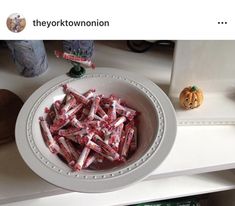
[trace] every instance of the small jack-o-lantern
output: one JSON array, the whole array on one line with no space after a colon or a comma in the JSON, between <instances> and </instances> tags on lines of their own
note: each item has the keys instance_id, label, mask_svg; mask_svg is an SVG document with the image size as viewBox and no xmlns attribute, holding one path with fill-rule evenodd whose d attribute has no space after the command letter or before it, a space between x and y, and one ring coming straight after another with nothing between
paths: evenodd
<instances>
[{"instance_id":1,"label":"small jack-o-lantern","mask_svg":"<svg viewBox=\"0 0 235 206\"><path fill-rule=\"evenodd\" d=\"M198 107L202 104L203 100L203 94L201 90L195 86L191 86L184 88L182 92L181 91L180 96L179 98L181 107L183 107L185 109L193 109Z\"/></svg>"}]
</instances>

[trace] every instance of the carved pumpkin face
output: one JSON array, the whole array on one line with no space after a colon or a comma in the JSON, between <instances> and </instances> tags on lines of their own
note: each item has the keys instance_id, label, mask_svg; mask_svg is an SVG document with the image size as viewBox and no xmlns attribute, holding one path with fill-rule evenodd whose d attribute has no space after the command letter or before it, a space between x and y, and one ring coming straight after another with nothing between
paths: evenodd
<instances>
[{"instance_id":1,"label":"carved pumpkin face","mask_svg":"<svg viewBox=\"0 0 235 206\"><path fill-rule=\"evenodd\" d=\"M182 92L180 94L180 98L179 96L180 101L180 105L185 109L193 109L198 107L202 104L203 100L203 95L202 91L195 86L191 86L184 88Z\"/></svg>"}]
</instances>

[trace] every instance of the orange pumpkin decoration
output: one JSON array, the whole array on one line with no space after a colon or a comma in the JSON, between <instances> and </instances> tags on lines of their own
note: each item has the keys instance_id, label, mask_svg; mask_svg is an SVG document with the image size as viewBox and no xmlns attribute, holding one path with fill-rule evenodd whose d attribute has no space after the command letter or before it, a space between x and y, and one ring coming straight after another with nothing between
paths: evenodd
<instances>
[{"instance_id":1,"label":"orange pumpkin decoration","mask_svg":"<svg viewBox=\"0 0 235 206\"><path fill-rule=\"evenodd\" d=\"M193 109L198 107L202 104L203 100L203 93L200 89L195 86L191 86L184 88L182 92L181 91L180 96L179 98L181 107L183 107L185 109Z\"/></svg>"}]
</instances>

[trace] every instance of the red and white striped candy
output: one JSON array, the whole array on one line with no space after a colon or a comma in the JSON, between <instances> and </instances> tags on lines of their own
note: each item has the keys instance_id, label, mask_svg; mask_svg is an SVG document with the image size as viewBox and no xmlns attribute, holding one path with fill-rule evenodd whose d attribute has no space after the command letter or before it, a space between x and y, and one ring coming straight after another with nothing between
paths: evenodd
<instances>
[{"instance_id":1,"label":"red and white striped candy","mask_svg":"<svg viewBox=\"0 0 235 206\"><path fill-rule=\"evenodd\" d=\"M60 114L64 114L68 112L70 109L76 105L76 99L73 97L71 97L67 102L66 100L66 104L61 108L60 113Z\"/></svg>"},{"instance_id":2,"label":"red and white striped candy","mask_svg":"<svg viewBox=\"0 0 235 206\"><path fill-rule=\"evenodd\" d=\"M97 158L97 153L95 154L91 154L93 155L88 156L83 166L83 168L88 168L92 163L96 161L98 157Z\"/></svg>"},{"instance_id":3,"label":"red and white striped candy","mask_svg":"<svg viewBox=\"0 0 235 206\"><path fill-rule=\"evenodd\" d=\"M108 114L108 120L112 122L113 121L117 118L116 113L116 102L117 101L113 100L108 110L107 116Z\"/></svg>"},{"instance_id":4,"label":"red and white striped candy","mask_svg":"<svg viewBox=\"0 0 235 206\"><path fill-rule=\"evenodd\" d=\"M109 128L109 130L111 130L117 127L121 124L125 122L126 121L126 117L122 116L118 118L117 119L110 123Z\"/></svg>"},{"instance_id":5,"label":"red and white striped candy","mask_svg":"<svg viewBox=\"0 0 235 206\"><path fill-rule=\"evenodd\" d=\"M51 110L46 114L51 118L48 118L48 124L42 117L40 120L44 141L48 147L52 152L59 153L64 157L70 167L72 166L75 171L79 171L83 168L87 168L94 162L98 164L102 164L104 158L112 162L114 161L121 163L130 157L137 148L137 129L135 126L135 117L137 116L137 112L133 109L128 107L121 99L114 95L110 95L108 98L101 95L95 95L95 89L91 89L82 94L75 89L68 86L69 85L64 85L64 90L66 94L63 100L58 100L54 102ZM96 165L99 169L101 165ZM53 111L53 115L49 113Z\"/></svg>"},{"instance_id":6,"label":"red and white striped candy","mask_svg":"<svg viewBox=\"0 0 235 206\"><path fill-rule=\"evenodd\" d=\"M59 137L58 136L57 141L59 145L63 155L67 162L68 162L69 166L73 166L75 164L75 160L73 155L64 137Z\"/></svg>"},{"instance_id":7,"label":"red and white striped candy","mask_svg":"<svg viewBox=\"0 0 235 206\"><path fill-rule=\"evenodd\" d=\"M112 156L107 154L105 150L102 150L104 149L99 146L99 145L92 141L89 141L86 145L86 147L90 148L92 150L101 155L107 159L113 161L115 160Z\"/></svg>"},{"instance_id":8,"label":"red and white striped candy","mask_svg":"<svg viewBox=\"0 0 235 206\"><path fill-rule=\"evenodd\" d=\"M60 100L56 100L54 103L54 105L57 111L61 111L60 110L62 103Z\"/></svg>"},{"instance_id":9,"label":"red and white striped candy","mask_svg":"<svg viewBox=\"0 0 235 206\"><path fill-rule=\"evenodd\" d=\"M80 144L79 139L78 140L77 136L64 136L65 138L71 140L73 142Z\"/></svg>"},{"instance_id":10,"label":"red and white striped candy","mask_svg":"<svg viewBox=\"0 0 235 206\"><path fill-rule=\"evenodd\" d=\"M100 105L99 105L97 110L97 114L104 120L105 120L109 117L108 116L105 111L104 111Z\"/></svg>"},{"instance_id":11,"label":"red and white striped candy","mask_svg":"<svg viewBox=\"0 0 235 206\"><path fill-rule=\"evenodd\" d=\"M86 108L83 109L83 113L82 117L83 121L86 119L88 119L90 121L94 119L101 121L105 121L105 119L102 119L104 118L97 116L99 115L94 114L94 118L93 119L89 119L89 117L88 116L90 111Z\"/></svg>"},{"instance_id":12,"label":"red and white striped candy","mask_svg":"<svg viewBox=\"0 0 235 206\"><path fill-rule=\"evenodd\" d=\"M71 119L70 124L78 129L84 128L85 126L85 124L80 121L75 117Z\"/></svg>"},{"instance_id":13,"label":"red and white striped candy","mask_svg":"<svg viewBox=\"0 0 235 206\"><path fill-rule=\"evenodd\" d=\"M129 127L128 129L127 127L126 135L124 143L121 154L123 157L127 157L128 152L130 145L132 139L134 134L134 129Z\"/></svg>"},{"instance_id":14,"label":"red and white striped candy","mask_svg":"<svg viewBox=\"0 0 235 206\"><path fill-rule=\"evenodd\" d=\"M106 155L110 156L114 159L118 159L119 158L119 154L109 145L104 142L98 135L94 135L93 140L95 143L101 147L102 147L102 148Z\"/></svg>"},{"instance_id":15,"label":"red and white striped candy","mask_svg":"<svg viewBox=\"0 0 235 206\"><path fill-rule=\"evenodd\" d=\"M132 152L136 151L138 145L137 132L137 128L135 127L133 127L134 131L134 133L130 146L130 151Z\"/></svg>"},{"instance_id":16,"label":"red and white striped candy","mask_svg":"<svg viewBox=\"0 0 235 206\"><path fill-rule=\"evenodd\" d=\"M58 131L58 135L62 136L66 136L77 135L80 130L80 129L74 127L70 127L66 129L61 129Z\"/></svg>"},{"instance_id":17,"label":"red and white striped candy","mask_svg":"<svg viewBox=\"0 0 235 206\"><path fill-rule=\"evenodd\" d=\"M82 168L90 152L90 149L88 147L84 147L84 148L79 158L74 166L74 170L76 171L80 171Z\"/></svg>"},{"instance_id":18,"label":"red and white striped candy","mask_svg":"<svg viewBox=\"0 0 235 206\"><path fill-rule=\"evenodd\" d=\"M87 104L89 100L87 99L89 98L87 98L76 90L70 87L68 87L67 85L65 86L64 87L67 93L72 93L75 98L76 98L78 102L80 102L84 104Z\"/></svg>"},{"instance_id":19,"label":"red and white striped candy","mask_svg":"<svg viewBox=\"0 0 235 206\"><path fill-rule=\"evenodd\" d=\"M90 147L89 149L86 145L83 149L83 150L76 163L74 166L74 168L76 171L80 171L82 168L90 152ZM88 134L87 136L89 140L92 139L93 135L94 134Z\"/></svg>"},{"instance_id":20,"label":"red and white striped candy","mask_svg":"<svg viewBox=\"0 0 235 206\"><path fill-rule=\"evenodd\" d=\"M69 150L73 156L73 157L76 161L79 157L79 153L78 152L70 140L66 139L65 140L66 142Z\"/></svg>"},{"instance_id":21,"label":"red and white striped candy","mask_svg":"<svg viewBox=\"0 0 235 206\"><path fill-rule=\"evenodd\" d=\"M59 115L59 110L57 109L58 107L57 108L56 103L53 103L53 106L52 104L56 117L60 116Z\"/></svg>"},{"instance_id":22,"label":"red and white striped candy","mask_svg":"<svg viewBox=\"0 0 235 206\"><path fill-rule=\"evenodd\" d=\"M82 137L78 135L73 135L69 136L64 136L66 139L71 140L71 141L83 146L88 142L88 141L86 136L82 136Z\"/></svg>"},{"instance_id":23,"label":"red and white striped candy","mask_svg":"<svg viewBox=\"0 0 235 206\"><path fill-rule=\"evenodd\" d=\"M102 154L102 148L94 142L92 141L88 141L86 145L86 147L90 148L91 149L97 153Z\"/></svg>"},{"instance_id":24,"label":"red and white striped candy","mask_svg":"<svg viewBox=\"0 0 235 206\"><path fill-rule=\"evenodd\" d=\"M124 124L122 124L124 123L120 124L112 134L110 138L110 141L109 142L116 151L118 151L119 145L121 139L121 135L123 130Z\"/></svg>"},{"instance_id":25,"label":"red and white striped candy","mask_svg":"<svg viewBox=\"0 0 235 206\"><path fill-rule=\"evenodd\" d=\"M39 120L40 120L40 124L42 129L43 137L47 146L52 153L58 153L59 151L59 147L58 145L52 136L52 135L49 129L48 125L46 121L43 117L40 117Z\"/></svg>"},{"instance_id":26,"label":"red and white striped candy","mask_svg":"<svg viewBox=\"0 0 235 206\"><path fill-rule=\"evenodd\" d=\"M98 96L96 96L93 101L92 106L91 104L91 108L89 112L88 117L89 120L93 120L99 106L100 100L101 98Z\"/></svg>"},{"instance_id":27,"label":"red and white striped candy","mask_svg":"<svg viewBox=\"0 0 235 206\"><path fill-rule=\"evenodd\" d=\"M120 105L121 99L113 94L110 95L110 100L112 100L113 102L113 100L119 103Z\"/></svg>"},{"instance_id":28,"label":"red and white striped candy","mask_svg":"<svg viewBox=\"0 0 235 206\"><path fill-rule=\"evenodd\" d=\"M72 97L73 98L74 98L73 95L72 96L69 92L67 95L66 93L65 99L65 103L68 103Z\"/></svg>"},{"instance_id":29,"label":"red and white striped candy","mask_svg":"<svg viewBox=\"0 0 235 206\"><path fill-rule=\"evenodd\" d=\"M63 119L59 118L61 119L56 119L54 123L50 126L50 131L53 132L57 131L68 124L69 122L69 120L67 119Z\"/></svg>"},{"instance_id":30,"label":"red and white striped candy","mask_svg":"<svg viewBox=\"0 0 235 206\"><path fill-rule=\"evenodd\" d=\"M91 89L89 90L82 95L87 98L88 99L89 99L95 96L94 94L96 90L95 89Z\"/></svg>"},{"instance_id":31,"label":"red and white striped candy","mask_svg":"<svg viewBox=\"0 0 235 206\"><path fill-rule=\"evenodd\" d=\"M68 111L68 112L63 115L60 115L67 119L72 118L83 106L83 104L81 103L79 104L72 109Z\"/></svg>"}]
</instances>

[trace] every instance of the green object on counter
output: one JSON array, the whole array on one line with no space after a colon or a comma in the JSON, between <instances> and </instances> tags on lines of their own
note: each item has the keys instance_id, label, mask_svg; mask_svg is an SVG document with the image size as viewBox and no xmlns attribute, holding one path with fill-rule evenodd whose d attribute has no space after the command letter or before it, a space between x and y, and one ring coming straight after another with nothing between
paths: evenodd
<instances>
[{"instance_id":1,"label":"green object on counter","mask_svg":"<svg viewBox=\"0 0 235 206\"><path fill-rule=\"evenodd\" d=\"M83 76L85 74L86 70L82 67L81 68L80 63L73 63L74 66L73 66L67 74L69 76L73 78L79 78Z\"/></svg>"}]
</instances>

